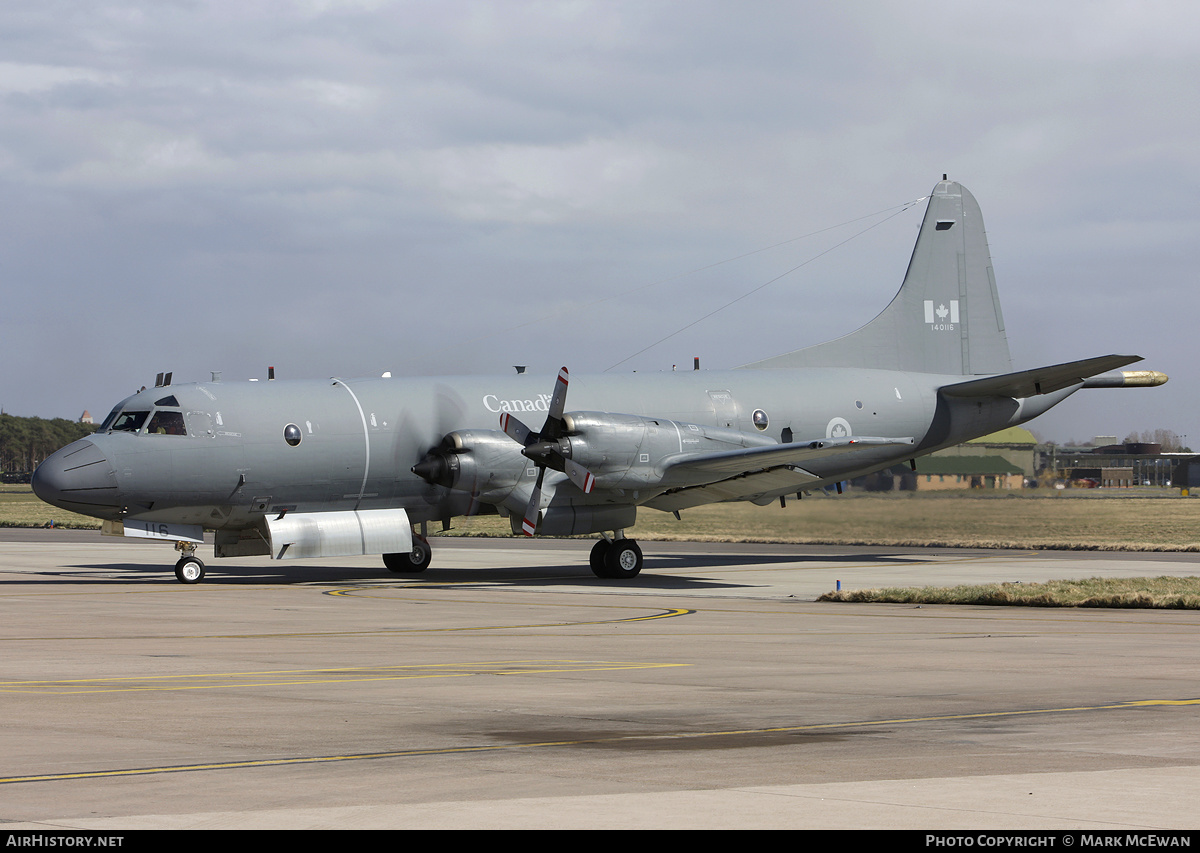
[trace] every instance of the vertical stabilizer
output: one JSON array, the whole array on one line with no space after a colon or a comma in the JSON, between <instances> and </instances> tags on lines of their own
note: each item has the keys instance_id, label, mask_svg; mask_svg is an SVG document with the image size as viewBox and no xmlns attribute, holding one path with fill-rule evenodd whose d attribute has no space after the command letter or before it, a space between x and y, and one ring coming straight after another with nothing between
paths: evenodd
<instances>
[{"instance_id":1,"label":"vertical stabilizer","mask_svg":"<svg viewBox=\"0 0 1200 853\"><path fill-rule=\"evenodd\" d=\"M750 364L746 368L845 367L889 369L927 373L962 375L997 374L1011 372L1011 361L980 207L970 192L956 182L943 180L934 187L902 287L887 308L867 325L842 338Z\"/></svg>"}]
</instances>

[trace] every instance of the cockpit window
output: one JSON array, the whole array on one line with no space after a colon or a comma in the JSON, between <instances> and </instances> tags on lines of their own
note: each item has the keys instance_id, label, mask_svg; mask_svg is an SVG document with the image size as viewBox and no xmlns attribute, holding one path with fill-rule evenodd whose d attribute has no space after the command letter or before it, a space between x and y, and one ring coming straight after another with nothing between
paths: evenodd
<instances>
[{"instance_id":1,"label":"cockpit window","mask_svg":"<svg viewBox=\"0 0 1200 853\"><path fill-rule=\"evenodd\" d=\"M125 411L118 415L112 423L110 429L113 431L124 431L137 432L141 427L150 413L147 411Z\"/></svg>"},{"instance_id":2,"label":"cockpit window","mask_svg":"<svg viewBox=\"0 0 1200 853\"><path fill-rule=\"evenodd\" d=\"M157 410L147 428L147 434L172 435L187 435L182 412L169 410Z\"/></svg>"},{"instance_id":3,"label":"cockpit window","mask_svg":"<svg viewBox=\"0 0 1200 853\"><path fill-rule=\"evenodd\" d=\"M173 394L154 402L156 406L178 407L180 405L177 399Z\"/></svg>"},{"instance_id":4,"label":"cockpit window","mask_svg":"<svg viewBox=\"0 0 1200 853\"><path fill-rule=\"evenodd\" d=\"M102 433L108 431L111 427L114 421L120 412L122 406L118 405L112 410L99 427L97 431Z\"/></svg>"}]
</instances>

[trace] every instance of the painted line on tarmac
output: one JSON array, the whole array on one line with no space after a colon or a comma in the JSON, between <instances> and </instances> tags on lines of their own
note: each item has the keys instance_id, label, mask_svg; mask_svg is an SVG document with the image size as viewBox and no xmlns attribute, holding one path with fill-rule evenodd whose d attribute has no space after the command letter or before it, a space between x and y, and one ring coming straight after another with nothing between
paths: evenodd
<instances>
[{"instance_id":1,"label":"painted line on tarmac","mask_svg":"<svg viewBox=\"0 0 1200 853\"><path fill-rule=\"evenodd\" d=\"M413 634L558 628L639 623L696 614L698 610L690 608L672 608L638 616L596 620L535 622L504 625L486 625L446 627L379 629L351 631L313 631L193 634L126 634L102 636L42 636L0 637L0 643L27 641L87 641L100 640L109 641L143 639L170 640L189 639L250 639L366 636L383 636ZM524 604L531 607L590 608L646 610L650 608L607 604L603 605Z\"/></svg>"},{"instance_id":2,"label":"painted line on tarmac","mask_svg":"<svg viewBox=\"0 0 1200 853\"><path fill-rule=\"evenodd\" d=\"M441 664L358 667L332 667L313 669L180 674L174 675L115 677L87 679L0 682L0 693L64 696L101 693L148 692L332 684L491 675L496 676L530 675L669 668L691 666L683 663L571 660L514 660Z\"/></svg>"},{"instance_id":3,"label":"painted line on tarmac","mask_svg":"<svg viewBox=\"0 0 1200 853\"><path fill-rule=\"evenodd\" d=\"M367 753L252 760L153 767L88 771L72 773L0 777L0 784L60 781L268 767L462 754L499 753L508 751L578 746L631 744L703 738L795 733L960 720L992 719L1040 714L1056 714L1114 710L1135 710L1147 707L1200 705L1200 698L1179 700L1139 700L1102 705L945 715L737 730L690 732L575 739L483 746L440 747Z\"/></svg>"}]
</instances>

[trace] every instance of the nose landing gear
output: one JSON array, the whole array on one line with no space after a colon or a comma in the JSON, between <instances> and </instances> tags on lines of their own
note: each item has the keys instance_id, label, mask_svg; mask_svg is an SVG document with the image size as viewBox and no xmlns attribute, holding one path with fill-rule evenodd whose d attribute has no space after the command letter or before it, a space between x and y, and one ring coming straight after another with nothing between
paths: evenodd
<instances>
[{"instance_id":1,"label":"nose landing gear","mask_svg":"<svg viewBox=\"0 0 1200 853\"><path fill-rule=\"evenodd\" d=\"M182 552L182 556L175 565L175 574L178 581L185 584L194 584L199 582L203 579L205 572L205 567L203 562L195 556L196 547L195 543L181 541L176 543L176 549Z\"/></svg>"}]
</instances>

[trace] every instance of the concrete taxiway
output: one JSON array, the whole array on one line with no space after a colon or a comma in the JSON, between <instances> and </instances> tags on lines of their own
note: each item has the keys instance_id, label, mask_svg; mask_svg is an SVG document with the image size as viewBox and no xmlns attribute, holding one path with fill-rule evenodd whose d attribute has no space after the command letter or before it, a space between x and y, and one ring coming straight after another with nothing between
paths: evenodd
<instances>
[{"instance_id":1,"label":"concrete taxiway","mask_svg":"<svg viewBox=\"0 0 1200 853\"><path fill-rule=\"evenodd\" d=\"M600 581L586 569L589 541L436 540L434 567L418 578L390 575L375 558L285 562L209 559L205 583L190 587L175 582L170 548L55 530L0 532L0 824L10 828L740 827L1192 829L1200 790L1200 612L821 604L815 596L834 587L1043 580L1063 577L1200 575L1200 555L643 543L647 568L635 581Z\"/></svg>"}]
</instances>

